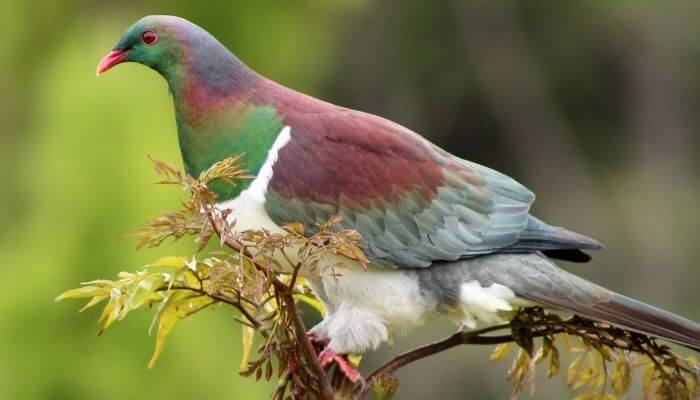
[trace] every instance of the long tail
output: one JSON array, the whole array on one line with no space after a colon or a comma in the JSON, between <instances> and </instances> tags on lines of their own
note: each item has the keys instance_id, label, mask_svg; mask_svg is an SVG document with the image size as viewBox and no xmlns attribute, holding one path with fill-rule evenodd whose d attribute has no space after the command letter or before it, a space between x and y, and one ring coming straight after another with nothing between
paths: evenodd
<instances>
[{"instance_id":1,"label":"long tail","mask_svg":"<svg viewBox=\"0 0 700 400\"><path fill-rule=\"evenodd\" d=\"M539 254L515 254L481 258L479 263L471 263L459 266L464 279L475 279L484 287L496 283L511 288L518 297L549 307L568 311L584 317L605 322L628 329L670 340L700 352L700 324L671 313L618 294L570 273L560 268L544 256Z\"/></svg>"},{"instance_id":2,"label":"long tail","mask_svg":"<svg viewBox=\"0 0 700 400\"><path fill-rule=\"evenodd\" d=\"M687 319L655 307L610 291L610 297L594 304L577 304L562 298L555 298L534 293L520 296L547 306L566 310L587 318L610 323L625 328L670 340L700 352L700 325Z\"/></svg>"}]
</instances>

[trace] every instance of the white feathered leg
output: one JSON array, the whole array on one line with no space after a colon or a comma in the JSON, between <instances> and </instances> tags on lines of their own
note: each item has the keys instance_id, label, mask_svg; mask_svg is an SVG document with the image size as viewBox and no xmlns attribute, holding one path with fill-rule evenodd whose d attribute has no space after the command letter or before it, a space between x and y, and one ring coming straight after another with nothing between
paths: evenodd
<instances>
[{"instance_id":1,"label":"white feathered leg","mask_svg":"<svg viewBox=\"0 0 700 400\"><path fill-rule=\"evenodd\" d=\"M315 335L317 340L325 344L327 348L339 354L356 354L375 349L383 342L388 339L388 330L385 324L375 315L369 312L350 305L340 307L332 314L311 329L311 333Z\"/></svg>"}]
</instances>

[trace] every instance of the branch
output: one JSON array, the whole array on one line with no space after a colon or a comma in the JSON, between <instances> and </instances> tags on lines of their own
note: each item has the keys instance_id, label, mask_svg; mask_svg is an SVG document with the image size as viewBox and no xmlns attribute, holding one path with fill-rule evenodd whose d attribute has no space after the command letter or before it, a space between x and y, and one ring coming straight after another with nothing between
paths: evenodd
<instances>
[{"instance_id":1,"label":"branch","mask_svg":"<svg viewBox=\"0 0 700 400\"><path fill-rule=\"evenodd\" d=\"M281 295L283 301L287 307L287 311L290 315L294 326L295 335L307 364L319 383L320 387L320 395L323 400L334 400L334 392L319 362L314 349L306 333L307 332L298 309L295 303L291 289L276 276L272 275L272 283L277 293ZM247 256L256 268L266 274L269 274L268 269L254 261L252 255L247 251L243 245L230 235L222 235L222 229L217 223L216 218L212 215L211 210L206 214L214 230L219 238L224 238L223 243L230 248Z\"/></svg>"},{"instance_id":2,"label":"branch","mask_svg":"<svg viewBox=\"0 0 700 400\"><path fill-rule=\"evenodd\" d=\"M444 339L409 351L397 356L379 367L375 371L371 373L367 380L368 387L376 381L386 376L391 374L398 369L408 364L429 356L452 348L460 345L469 344L492 345L515 341L512 335L490 336L480 336L487 333L510 328L511 324L504 324L475 331L467 332L460 331Z\"/></svg>"},{"instance_id":3,"label":"branch","mask_svg":"<svg viewBox=\"0 0 700 400\"><path fill-rule=\"evenodd\" d=\"M396 357L377 368L367 379L367 386L357 391L356 396L361 399L367 398L373 384L392 374L401 367L434 354L465 344L492 345L515 342L533 358L532 339L542 337L550 337L565 333L579 337L584 345L599 352L605 360L604 348L614 349L642 354L650 359L664 379L665 384L674 384L674 380L686 385L682 377L676 378L665 371L664 366L675 369L679 373L684 372L693 376L698 372L682 364L680 359L666 346L656 344L654 340L646 336L576 316L563 320L549 315L542 309L535 308L520 310L510 323L468 332L458 332L440 341L411 350ZM508 328L512 333L498 336L487 335L490 333Z\"/></svg>"}]
</instances>

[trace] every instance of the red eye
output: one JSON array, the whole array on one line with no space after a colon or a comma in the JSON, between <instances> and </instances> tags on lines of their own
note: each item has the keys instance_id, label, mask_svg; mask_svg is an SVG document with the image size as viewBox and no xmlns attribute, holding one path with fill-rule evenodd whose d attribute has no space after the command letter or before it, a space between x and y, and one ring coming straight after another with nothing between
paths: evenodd
<instances>
[{"instance_id":1,"label":"red eye","mask_svg":"<svg viewBox=\"0 0 700 400\"><path fill-rule=\"evenodd\" d=\"M141 36L142 41L147 45L151 45L153 44L157 41L158 37L156 33L152 31L144 31Z\"/></svg>"}]
</instances>

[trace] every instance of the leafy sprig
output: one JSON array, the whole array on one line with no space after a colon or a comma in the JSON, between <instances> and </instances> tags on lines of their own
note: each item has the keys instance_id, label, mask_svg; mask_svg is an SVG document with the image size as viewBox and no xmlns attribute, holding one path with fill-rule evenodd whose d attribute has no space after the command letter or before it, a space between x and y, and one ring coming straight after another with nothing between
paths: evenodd
<instances>
[{"instance_id":1,"label":"leafy sprig","mask_svg":"<svg viewBox=\"0 0 700 400\"><path fill-rule=\"evenodd\" d=\"M661 344L654 338L599 322L575 316L568 319L563 319L540 308L529 308L519 312L510 324L514 342L519 345L520 349L508 373L508 378L512 381L514 397L523 392L525 380L532 377L534 366L545 363L548 378L557 375L560 369L560 354L556 338L561 338L566 350L575 356L568 367L566 381L571 389L579 392L573 399L580 400L592 399L601 400L624 399L630 390L633 372L642 371L644 399L695 399L699 370L697 361L691 357L683 358L666 345ZM491 358L493 362L504 358L511 343L505 343L496 347ZM541 345L535 351L534 342L535 337L540 337ZM532 393L535 387L530 385Z\"/></svg>"}]
</instances>

